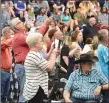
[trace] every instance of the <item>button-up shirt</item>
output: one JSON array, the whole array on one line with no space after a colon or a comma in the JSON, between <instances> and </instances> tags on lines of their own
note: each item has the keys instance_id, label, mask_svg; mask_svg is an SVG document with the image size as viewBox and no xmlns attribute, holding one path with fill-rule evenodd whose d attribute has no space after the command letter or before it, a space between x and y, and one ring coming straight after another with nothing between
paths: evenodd
<instances>
[{"instance_id":1,"label":"button-up shirt","mask_svg":"<svg viewBox=\"0 0 109 103\"><path fill-rule=\"evenodd\" d=\"M72 91L71 98L81 99L88 100L100 100L100 95L98 96L94 96L94 90L95 90L97 86L103 85L108 83L108 81L101 72L95 69L91 69L93 70L86 75L84 75L81 71L81 69L78 69L72 73L71 74L66 84L65 89L65 90Z\"/></svg>"},{"instance_id":2,"label":"button-up shirt","mask_svg":"<svg viewBox=\"0 0 109 103\"><path fill-rule=\"evenodd\" d=\"M27 35L21 32L16 32L14 38L13 36L12 46L14 54L16 64L18 62L24 63L26 57L28 52L29 52L30 49L29 48L26 42L26 39Z\"/></svg>"},{"instance_id":3,"label":"button-up shirt","mask_svg":"<svg viewBox=\"0 0 109 103\"><path fill-rule=\"evenodd\" d=\"M108 76L109 70L108 66L109 68L109 48L108 48L101 44L99 44L97 50L98 57L99 61L98 62L101 68L102 73L108 78L109 74Z\"/></svg>"}]
</instances>

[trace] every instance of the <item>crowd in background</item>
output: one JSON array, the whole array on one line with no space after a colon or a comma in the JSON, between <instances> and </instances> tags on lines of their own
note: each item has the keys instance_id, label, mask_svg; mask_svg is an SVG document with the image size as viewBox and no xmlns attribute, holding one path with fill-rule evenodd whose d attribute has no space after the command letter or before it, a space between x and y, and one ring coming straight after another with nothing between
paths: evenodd
<instances>
[{"instance_id":1,"label":"crowd in background","mask_svg":"<svg viewBox=\"0 0 109 103\"><path fill-rule=\"evenodd\" d=\"M109 10L109 0L1 0L2 4L1 3L0 17L1 23L0 21L1 43L1 103L8 103L9 92L10 86L11 76L13 64L15 64L14 71L18 79L20 89L19 98L19 103L25 103L26 99L30 103L36 103L35 101L41 100L47 97L48 93L48 73L52 72L55 66L55 63L57 62L63 67L59 71L60 77L71 80L71 78L69 79L70 74L78 69L79 65L74 62L80 58L81 54L89 53L93 56L97 56L98 60L92 67L96 69L102 74L104 78L109 80L109 68L108 70L109 62L109 32L108 34L109 26L108 22ZM60 48L56 49L56 44L54 48L55 40L60 41ZM41 91L45 92L43 96L37 95L36 97L36 93ZM68 83L65 89L69 88ZM41 101L37 103L42 103Z\"/></svg>"}]
</instances>

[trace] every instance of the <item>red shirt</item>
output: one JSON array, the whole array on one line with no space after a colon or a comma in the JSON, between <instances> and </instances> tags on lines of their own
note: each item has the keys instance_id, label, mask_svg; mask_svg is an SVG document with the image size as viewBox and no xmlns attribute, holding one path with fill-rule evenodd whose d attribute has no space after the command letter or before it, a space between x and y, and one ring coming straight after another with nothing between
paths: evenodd
<instances>
[{"instance_id":1,"label":"red shirt","mask_svg":"<svg viewBox=\"0 0 109 103\"><path fill-rule=\"evenodd\" d=\"M40 33L44 36L48 30L50 28L44 24L44 26L43 24L39 30Z\"/></svg>"},{"instance_id":2,"label":"red shirt","mask_svg":"<svg viewBox=\"0 0 109 103\"><path fill-rule=\"evenodd\" d=\"M29 52L29 48L26 42L26 39L27 35L21 32L17 32L14 36L12 43L12 47L13 49L15 61L17 64L17 62L21 62L24 63L26 57L28 52Z\"/></svg>"},{"instance_id":3,"label":"red shirt","mask_svg":"<svg viewBox=\"0 0 109 103\"><path fill-rule=\"evenodd\" d=\"M1 58L0 56L1 60L0 58L1 62L1 68L7 70L5 71L10 71L10 70L12 67L12 56L10 48L12 43L12 39L4 39L4 37L1 41Z\"/></svg>"}]
</instances>

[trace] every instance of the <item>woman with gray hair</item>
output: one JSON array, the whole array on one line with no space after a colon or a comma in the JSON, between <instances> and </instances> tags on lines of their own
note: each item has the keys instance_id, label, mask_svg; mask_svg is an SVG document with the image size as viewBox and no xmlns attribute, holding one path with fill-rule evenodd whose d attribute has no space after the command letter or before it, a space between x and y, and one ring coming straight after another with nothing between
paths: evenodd
<instances>
[{"instance_id":1,"label":"woman with gray hair","mask_svg":"<svg viewBox=\"0 0 109 103\"><path fill-rule=\"evenodd\" d=\"M29 53L28 53L24 64L26 76L26 82L25 82L23 94L26 99L29 103L43 103L43 99L46 99L48 94L48 73L46 73L52 71L55 64L56 59L57 55L57 51L55 50L53 50L48 61L44 59L40 53L41 49L42 51L43 43L43 38L42 34L38 33L34 33L32 34L27 36L26 41L30 49Z\"/></svg>"},{"instance_id":2,"label":"woman with gray hair","mask_svg":"<svg viewBox=\"0 0 109 103\"><path fill-rule=\"evenodd\" d=\"M97 51L99 61L100 67L101 65L101 70L106 77L109 78L109 69L108 71L109 63L109 53L108 55L109 51L109 48L107 47L108 45L109 35L108 30L104 29L103 29L99 31L98 35L99 43Z\"/></svg>"}]
</instances>

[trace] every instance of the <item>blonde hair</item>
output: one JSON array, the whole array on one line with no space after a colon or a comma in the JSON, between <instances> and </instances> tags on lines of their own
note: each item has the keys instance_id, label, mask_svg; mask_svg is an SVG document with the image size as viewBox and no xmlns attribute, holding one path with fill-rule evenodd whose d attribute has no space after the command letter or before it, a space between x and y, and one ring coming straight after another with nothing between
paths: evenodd
<instances>
[{"instance_id":1,"label":"blonde hair","mask_svg":"<svg viewBox=\"0 0 109 103\"><path fill-rule=\"evenodd\" d=\"M63 43L68 46L70 47L72 43L71 36L64 36Z\"/></svg>"},{"instance_id":2,"label":"blonde hair","mask_svg":"<svg viewBox=\"0 0 109 103\"><path fill-rule=\"evenodd\" d=\"M34 16L34 10L31 10L34 8L30 7L32 8L29 8L28 13L28 18L30 18Z\"/></svg>"}]
</instances>

